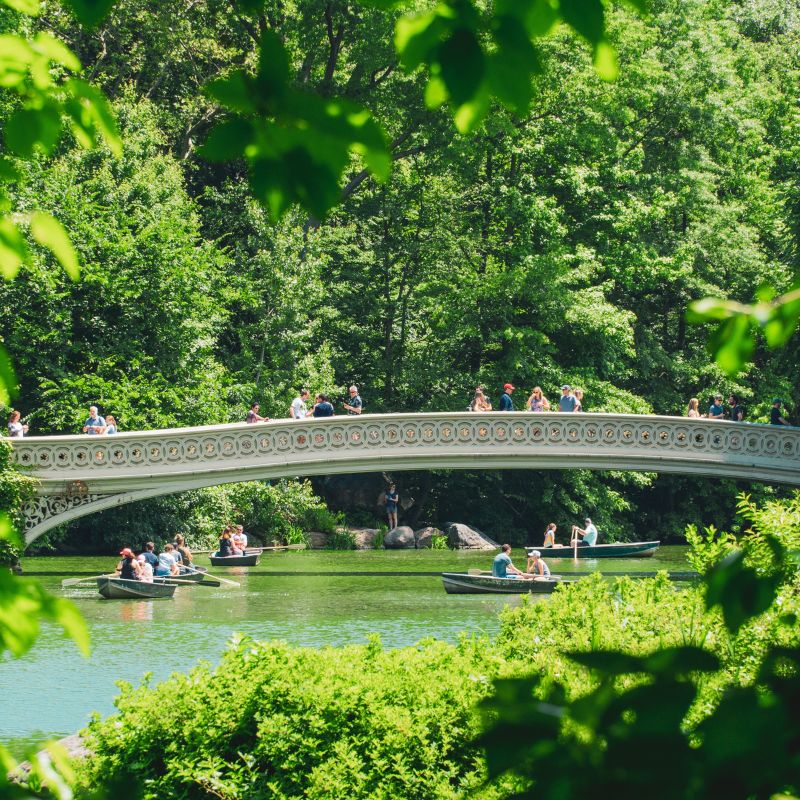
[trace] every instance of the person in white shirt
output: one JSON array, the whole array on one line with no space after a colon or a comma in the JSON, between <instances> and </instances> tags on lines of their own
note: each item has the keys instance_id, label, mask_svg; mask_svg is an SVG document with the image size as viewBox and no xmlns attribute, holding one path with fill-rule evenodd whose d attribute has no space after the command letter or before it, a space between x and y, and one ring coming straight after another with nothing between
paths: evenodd
<instances>
[{"instance_id":1,"label":"person in white shirt","mask_svg":"<svg viewBox=\"0 0 800 800\"><path fill-rule=\"evenodd\" d=\"M299 394L291 403L289 412L289 416L294 419L303 419L310 415L309 414L306 401L310 398L310 393L308 389L302 388Z\"/></svg>"},{"instance_id":2,"label":"person in white shirt","mask_svg":"<svg viewBox=\"0 0 800 800\"><path fill-rule=\"evenodd\" d=\"M155 576L177 575L179 572L176 559L173 553L173 545L167 542L163 552L158 555L159 563L155 570Z\"/></svg>"},{"instance_id":3,"label":"person in white shirt","mask_svg":"<svg viewBox=\"0 0 800 800\"><path fill-rule=\"evenodd\" d=\"M10 413L7 428L8 426L8 436L14 438L22 438L28 431L28 425L21 423L21 416L19 411L15 410Z\"/></svg>"},{"instance_id":4,"label":"person in white shirt","mask_svg":"<svg viewBox=\"0 0 800 800\"><path fill-rule=\"evenodd\" d=\"M243 529L243 525L237 525L235 530L231 538L235 548L239 549L244 556L245 552L247 545L248 538Z\"/></svg>"},{"instance_id":5,"label":"person in white shirt","mask_svg":"<svg viewBox=\"0 0 800 800\"><path fill-rule=\"evenodd\" d=\"M153 569L150 563L145 558L143 554L141 554L137 557L140 567L140 573L139 580L148 583L153 583Z\"/></svg>"}]
</instances>

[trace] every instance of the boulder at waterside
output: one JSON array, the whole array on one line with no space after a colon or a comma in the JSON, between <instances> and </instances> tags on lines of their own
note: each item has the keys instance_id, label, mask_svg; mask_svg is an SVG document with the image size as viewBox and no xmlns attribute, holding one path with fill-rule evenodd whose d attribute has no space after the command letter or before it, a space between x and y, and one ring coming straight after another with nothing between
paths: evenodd
<instances>
[{"instance_id":1,"label":"boulder at waterside","mask_svg":"<svg viewBox=\"0 0 800 800\"><path fill-rule=\"evenodd\" d=\"M444 532L437 528L428 526L414 532L415 542L416 549L424 549L432 547L432 540L434 536L444 536Z\"/></svg>"},{"instance_id":2,"label":"boulder at waterside","mask_svg":"<svg viewBox=\"0 0 800 800\"><path fill-rule=\"evenodd\" d=\"M374 549L376 540L379 530L374 528L350 528L350 532L353 534L356 547L359 550L363 550Z\"/></svg>"},{"instance_id":3,"label":"boulder at waterside","mask_svg":"<svg viewBox=\"0 0 800 800\"><path fill-rule=\"evenodd\" d=\"M415 537L413 529L407 526L398 526L387 533L384 538L384 547L387 549L414 549L416 545Z\"/></svg>"},{"instance_id":4,"label":"boulder at waterside","mask_svg":"<svg viewBox=\"0 0 800 800\"><path fill-rule=\"evenodd\" d=\"M453 549L480 550L493 550L498 549L500 545L478 531L473 529L466 525L458 523L454 523L449 526L447 531L448 541L448 546Z\"/></svg>"}]
</instances>

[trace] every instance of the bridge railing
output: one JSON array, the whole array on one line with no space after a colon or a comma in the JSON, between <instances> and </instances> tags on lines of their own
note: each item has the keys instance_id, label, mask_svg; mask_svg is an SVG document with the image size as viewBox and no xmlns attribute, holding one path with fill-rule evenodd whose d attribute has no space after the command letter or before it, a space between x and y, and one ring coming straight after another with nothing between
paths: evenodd
<instances>
[{"instance_id":1,"label":"bridge railing","mask_svg":"<svg viewBox=\"0 0 800 800\"><path fill-rule=\"evenodd\" d=\"M42 481L96 478L175 473L250 464L276 458L299 462L381 451L447 451L473 449L488 452L495 450L573 453L578 467L582 453L608 454L611 459L622 452L652 458L676 456L697 458L728 456L747 463L785 461L787 466L800 464L800 429L747 423L649 415L506 412L477 413L472 412L380 414L296 420L278 420L250 425L244 423L121 433L110 436L79 435L32 437L12 440L12 462L32 470Z\"/></svg>"}]
</instances>

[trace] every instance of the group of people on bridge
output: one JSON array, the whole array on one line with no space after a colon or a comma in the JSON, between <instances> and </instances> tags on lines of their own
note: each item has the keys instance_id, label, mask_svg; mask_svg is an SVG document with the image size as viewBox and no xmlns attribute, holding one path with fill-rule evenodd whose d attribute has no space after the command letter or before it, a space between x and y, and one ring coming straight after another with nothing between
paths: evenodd
<instances>
[{"instance_id":1,"label":"group of people on bridge","mask_svg":"<svg viewBox=\"0 0 800 800\"><path fill-rule=\"evenodd\" d=\"M545 412L553 409L560 412L578 413L583 411L584 391L564 383L561 387L561 395L554 408L539 386L535 386L525 402L525 410L532 412ZM690 398L686 412L686 417L745 422L746 412L741 400L737 395L731 393L725 406L722 394L716 394L710 403L707 412L701 414L699 398ZM304 387L292 401L288 410L289 418L297 420L309 418L331 417L337 413L329 396L323 393L317 393L309 408L311 393ZM81 430L86 435L113 435L119 430L113 415L100 416L97 405L91 405L88 416ZM12 410L7 423L7 435L12 438L20 438L28 434L29 426L23 421L19 410ZM346 414L352 416L363 413L364 405L357 386L352 384L348 389L349 399L341 405ZM467 408L469 412L489 412L494 410L484 387L478 386ZM505 383L496 410L504 412L514 412L515 408L512 396L516 389L512 383ZM781 398L774 398L770 412L770 424L788 426L792 424L783 413L784 404ZM256 402L251 405L245 420L249 424L270 421L270 417L260 415L260 404Z\"/></svg>"}]
</instances>

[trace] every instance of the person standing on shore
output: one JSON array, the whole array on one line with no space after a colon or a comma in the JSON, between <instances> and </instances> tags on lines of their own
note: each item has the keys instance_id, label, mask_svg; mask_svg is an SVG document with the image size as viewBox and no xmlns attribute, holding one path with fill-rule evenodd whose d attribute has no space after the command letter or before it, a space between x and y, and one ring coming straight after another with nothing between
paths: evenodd
<instances>
[{"instance_id":1,"label":"person standing on shore","mask_svg":"<svg viewBox=\"0 0 800 800\"><path fill-rule=\"evenodd\" d=\"M393 482L388 488L385 494L385 506L388 519L389 529L392 530L398 526L398 512L399 495Z\"/></svg>"}]
</instances>

